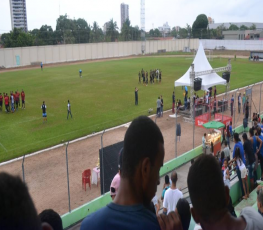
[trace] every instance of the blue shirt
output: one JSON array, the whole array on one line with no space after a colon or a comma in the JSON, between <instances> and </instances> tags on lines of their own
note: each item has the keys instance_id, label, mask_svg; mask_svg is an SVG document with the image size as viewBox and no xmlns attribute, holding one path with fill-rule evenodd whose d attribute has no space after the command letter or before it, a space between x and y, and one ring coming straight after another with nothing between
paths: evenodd
<instances>
[{"instance_id":1,"label":"blue shirt","mask_svg":"<svg viewBox=\"0 0 263 230\"><path fill-rule=\"evenodd\" d=\"M235 158L235 151L237 147L239 147L241 155L242 160L245 165L246 165L246 161L244 155L244 151L243 146L241 142L242 141L240 141L236 143L233 150L233 158ZM236 168L239 168L237 164Z\"/></svg>"},{"instance_id":2,"label":"blue shirt","mask_svg":"<svg viewBox=\"0 0 263 230\"><path fill-rule=\"evenodd\" d=\"M106 207L102 208L94 213L87 216L82 223L80 230L98 230L105 229L124 230L122 229L129 230L142 230L146 229L157 230L161 230L155 214L144 207L142 204L129 206L124 206L113 203L109 203Z\"/></svg>"},{"instance_id":3,"label":"blue shirt","mask_svg":"<svg viewBox=\"0 0 263 230\"><path fill-rule=\"evenodd\" d=\"M80 68L79 73L82 73L82 70Z\"/></svg>"},{"instance_id":4,"label":"blue shirt","mask_svg":"<svg viewBox=\"0 0 263 230\"><path fill-rule=\"evenodd\" d=\"M260 153L263 157L263 145L260 150ZM261 135L259 135L258 138L262 140L263 143L263 136ZM257 146L259 149L260 143L257 142Z\"/></svg>"},{"instance_id":5,"label":"blue shirt","mask_svg":"<svg viewBox=\"0 0 263 230\"><path fill-rule=\"evenodd\" d=\"M229 131L232 136L232 126L230 125L229 127Z\"/></svg>"}]
</instances>

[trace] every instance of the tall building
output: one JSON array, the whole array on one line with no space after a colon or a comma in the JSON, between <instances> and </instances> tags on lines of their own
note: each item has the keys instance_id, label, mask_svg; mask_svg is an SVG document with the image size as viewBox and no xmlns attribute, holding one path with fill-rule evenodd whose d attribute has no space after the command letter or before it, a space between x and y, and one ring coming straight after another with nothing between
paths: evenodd
<instances>
[{"instance_id":1,"label":"tall building","mask_svg":"<svg viewBox=\"0 0 263 230\"><path fill-rule=\"evenodd\" d=\"M120 7L121 13L121 29L123 25L123 23L127 20L125 19L129 19L129 5L122 3Z\"/></svg>"},{"instance_id":2,"label":"tall building","mask_svg":"<svg viewBox=\"0 0 263 230\"><path fill-rule=\"evenodd\" d=\"M26 32L28 31L27 20L26 4L26 0L9 0L10 2L10 10L11 20L12 30L15 28L24 29L22 30Z\"/></svg>"},{"instance_id":3,"label":"tall building","mask_svg":"<svg viewBox=\"0 0 263 230\"><path fill-rule=\"evenodd\" d=\"M103 27L103 33L106 34L107 30L109 27L109 22L106 22Z\"/></svg>"}]
</instances>

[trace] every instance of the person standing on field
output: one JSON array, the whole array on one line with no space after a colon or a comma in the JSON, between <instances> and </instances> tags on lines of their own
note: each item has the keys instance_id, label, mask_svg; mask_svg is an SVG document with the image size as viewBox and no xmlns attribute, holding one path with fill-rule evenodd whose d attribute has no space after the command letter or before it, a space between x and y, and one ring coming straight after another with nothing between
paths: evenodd
<instances>
[{"instance_id":1,"label":"person standing on field","mask_svg":"<svg viewBox=\"0 0 263 230\"><path fill-rule=\"evenodd\" d=\"M70 113L72 119L71 106L70 101L68 99L68 103L67 108L68 106L67 112L68 110L67 116L67 120Z\"/></svg>"},{"instance_id":2,"label":"person standing on field","mask_svg":"<svg viewBox=\"0 0 263 230\"><path fill-rule=\"evenodd\" d=\"M43 71L43 63L41 62L40 66L41 64L41 71Z\"/></svg>"},{"instance_id":3,"label":"person standing on field","mask_svg":"<svg viewBox=\"0 0 263 230\"><path fill-rule=\"evenodd\" d=\"M161 94L161 105L160 110L161 108L160 114L162 118L163 116L163 102L164 104L163 99Z\"/></svg>"},{"instance_id":4,"label":"person standing on field","mask_svg":"<svg viewBox=\"0 0 263 230\"><path fill-rule=\"evenodd\" d=\"M22 109L25 109L25 94L23 90L23 88L21 92L22 105Z\"/></svg>"},{"instance_id":5,"label":"person standing on field","mask_svg":"<svg viewBox=\"0 0 263 230\"><path fill-rule=\"evenodd\" d=\"M139 88L135 87L135 105L138 105L138 89Z\"/></svg>"},{"instance_id":6,"label":"person standing on field","mask_svg":"<svg viewBox=\"0 0 263 230\"><path fill-rule=\"evenodd\" d=\"M82 70L80 68L79 73L79 75L82 79Z\"/></svg>"},{"instance_id":7,"label":"person standing on field","mask_svg":"<svg viewBox=\"0 0 263 230\"><path fill-rule=\"evenodd\" d=\"M1 106L0 111L2 111L2 109L3 97L1 93L0 94L0 108Z\"/></svg>"},{"instance_id":8,"label":"person standing on field","mask_svg":"<svg viewBox=\"0 0 263 230\"><path fill-rule=\"evenodd\" d=\"M41 107L42 111L43 120L43 124L46 120L47 123L47 117L46 108L47 108L45 104L45 101L43 101L43 103Z\"/></svg>"}]
</instances>

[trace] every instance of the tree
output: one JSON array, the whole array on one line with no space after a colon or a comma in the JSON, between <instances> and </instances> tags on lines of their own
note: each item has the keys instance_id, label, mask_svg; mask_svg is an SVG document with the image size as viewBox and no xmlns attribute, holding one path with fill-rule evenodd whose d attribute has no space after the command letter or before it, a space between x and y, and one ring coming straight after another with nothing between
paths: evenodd
<instances>
[{"instance_id":1,"label":"tree","mask_svg":"<svg viewBox=\"0 0 263 230\"><path fill-rule=\"evenodd\" d=\"M79 43L88 43L91 39L91 29L86 20L82 19L79 18L79 19L72 21L74 22L74 26L75 30L73 30L73 34L76 42Z\"/></svg>"},{"instance_id":2,"label":"tree","mask_svg":"<svg viewBox=\"0 0 263 230\"><path fill-rule=\"evenodd\" d=\"M172 37L176 38L177 36L177 32L175 27L173 27L170 33Z\"/></svg>"},{"instance_id":3,"label":"tree","mask_svg":"<svg viewBox=\"0 0 263 230\"><path fill-rule=\"evenodd\" d=\"M179 38L187 38L188 34L188 30L185 28L180 28L179 31L178 36L179 34Z\"/></svg>"},{"instance_id":4,"label":"tree","mask_svg":"<svg viewBox=\"0 0 263 230\"><path fill-rule=\"evenodd\" d=\"M72 21L74 20L68 19L67 14L63 16L62 15L57 19L57 23L56 28L57 32L56 35L57 35L56 39L61 43L67 44L68 43L75 43L75 38L76 34L74 33L73 35L72 31L73 33L76 29L76 24Z\"/></svg>"},{"instance_id":5,"label":"tree","mask_svg":"<svg viewBox=\"0 0 263 230\"><path fill-rule=\"evenodd\" d=\"M247 26L243 25L241 25L240 30L248 30L249 28Z\"/></svg>"},{"instance_id":6,"label":"tree","mask_svg":"<svg viewBox=\"0 0 263 230\"><path fill-rule=\"evenodd\" d=\"M231 24L228 30L239 30L239 27L237 25L233 24Z\"/></svg>"},{"instance_id":7,"label":"tree","mask_svg":"<svg viewBox=\"0 0 263 230\"><path fill-rule=\"evenodd\" d=\"M192 26L192 31L194 39L195 38L205 38L207 36L207 32L208 20L206 15L205 14L202 14L198 15Z\"/></svg>"},{"instance_id":8,"label":"tree","mask_svg":"<svg viewBox=\"0 0 263 230\"><path fill-rule=\"evenodd\" d=\"M162 33L161 33L157 28L153 30L152 28L149 32L149 36L152 37L162 37Z\"/></svg>"},{"instance_id":9,"label":"tree","mask_svg":"<svg viewBox=\"0 0 263 230\"><path fill-rule=\"evenodd\" d=\"M96 21L94 21L93 24L91 32L91 42L102 42L104 39L104 35L102 29L101 29Z\"/></svg>"},{"instance_id":10,"label":"tree","mask_svg":"<svg viewBox=\"0 0 263 230\"><path fill-rule=\"evenodd\" d=\"M253 22L252 26L249 27L250 30L256 30L256 26Z\"/></svg>"},{"instance_id":11,"label":"tree","mask_svg":"<svg viewBox=\"0 0 263 230\"><path fill-rule=\"evenodd\" d=\"M32 34L28 33L26 33L21 29L14 28L14 30L9 33L6 33L1 36L1 39L3 44L5 48L16 47L21 47L32 46L34 43L34 37Z\"/></svg>"},{"instance_id":12,"label":"tree","mask_svg":"<svg viewBox=\"0 0 263 230\"><path fill-rule=\"evenodd\" d=\"M116 21L114 22L112 18L109 22L106 32L107 40L112 41L110 42L114 42L117 38L118 40L118 36L119 34L118 29Z\"/></svg>"}]
</instances>

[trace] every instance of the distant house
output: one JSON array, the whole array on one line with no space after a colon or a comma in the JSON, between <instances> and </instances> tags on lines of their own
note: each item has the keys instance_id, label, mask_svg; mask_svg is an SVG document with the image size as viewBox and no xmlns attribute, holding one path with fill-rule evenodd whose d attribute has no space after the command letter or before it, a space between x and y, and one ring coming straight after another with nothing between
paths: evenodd
<instances>
[{"instance_id":1,"label":"distant house","mask_svg":"<svg viewBox=\"0 0 263 230\"><path fill-rule=\"evenodd\" d=\"M171 29L169 25L168 26L168 22L165 23L165 25L164 23L162 27L158 27L158 29L162 34L163 37L169 36L167 35L170 33Z\"/></svg>"},{"instance_id":2,"label":"distant house","mask_svg":"<svg viewBox=\"0 0 263 230\"><path fill-rule=\"evenodd\" d=\"M263 27L263 23L249 22L232 22L226 23L220 22L222 23L212 23L210 24L209 22L208 27L210 29L217 29L217 27L219 27L223 25L226 29L230 29L228 28L232 25L235 25L239 27L241 27L243 25L249 28L250 27L254 24L256 27L256 29L262 29Z\"/></svg>"},{"instance_id":3,"label":"distant house","mask_svg":"<svg viewBox=\"0 0 263 230\"><path fill-rule=\"evenodd\" d=\"M233 31L229 30L231 31L223 31L222 34L223 34L224 40L263 40L263 30L231 30Z\"/></svg>"}]
</instances>

